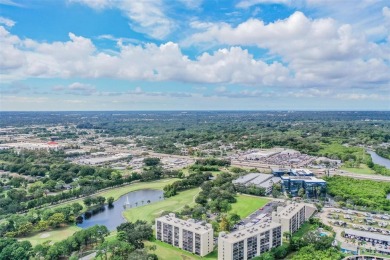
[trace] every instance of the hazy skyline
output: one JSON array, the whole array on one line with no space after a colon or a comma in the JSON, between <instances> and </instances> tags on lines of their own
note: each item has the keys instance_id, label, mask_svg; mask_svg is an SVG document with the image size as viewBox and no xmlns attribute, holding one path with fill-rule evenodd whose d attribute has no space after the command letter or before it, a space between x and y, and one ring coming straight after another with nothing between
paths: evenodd
<instances>
[{"instance_id":1,"label":"hazy skyline","mask_svg":"<svg viewBox=\"0 0 390 260\"><path fill-rule=\"evenodd\" d=\"M390 1L356 0L339 1L335 0L234 0L230 1L212 0L79 0L37 1L0 0L0 110L225 110L390 110Z\"/></svg>"}]
</instances>

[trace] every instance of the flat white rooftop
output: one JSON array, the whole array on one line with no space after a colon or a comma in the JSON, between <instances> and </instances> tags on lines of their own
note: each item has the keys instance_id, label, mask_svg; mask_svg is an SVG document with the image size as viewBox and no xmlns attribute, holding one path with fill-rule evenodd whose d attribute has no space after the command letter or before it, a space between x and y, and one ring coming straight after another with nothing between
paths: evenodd
<instances>
[{"instance_id":1,"label":"flat white rooftop","mask_svg":"<svg viewBox=\"0 0 390 260\"><path fill-rule=\"evenodd\" d=\"M212 232L212 228L211 225L205 224L207 225L202 225L198 223L195 223L195 221L191 219L189 220L183 220L176 217L175 214L171 213L169 214L156 219L156 221L158 221L186 229L186 230L191 231L195 233L202 234L210 232L210 229Z\"/></svg>"},{"instance_id":2,"label":"flat white rooftop","mask_svg":"<svg viewBox=\"0 0 390 260\"><path fill-rule=\"evenodd\" d=\"M282 218L290 218L296 214L304 207L305 207L305 204L301 203L292 202L292 203L283 208L284 209L279 210L279 207L278 210L277 215Z\"/></svg>"},{"instance_id":3,"label":"flat white rooftop","mask_svg":"<svg viewBox=\"0 0 390 260\"><path fill-rule=\"evenodd\" d=\"M386 235L379 234L375 233L362 231L358 230L350 229L345 229L345 234L351 235L368 238L376 240L387 241L389 244L390 242L390 236Z\"/></svg>"},{"instance_id":4,"label":"flat white rooftop","mask_svg":"<svg viewBox=\"0 0 390 260\"><path fill-rule=\"evenodd\" d=\"M269 223L264 223L256 224L247 228L242 229L228 234L221 232L219 235L219 239L220 239L233 243L240 241L264 232L278 227L282 225L281 224L273 222Z\"/></svg>"}]
</instances>

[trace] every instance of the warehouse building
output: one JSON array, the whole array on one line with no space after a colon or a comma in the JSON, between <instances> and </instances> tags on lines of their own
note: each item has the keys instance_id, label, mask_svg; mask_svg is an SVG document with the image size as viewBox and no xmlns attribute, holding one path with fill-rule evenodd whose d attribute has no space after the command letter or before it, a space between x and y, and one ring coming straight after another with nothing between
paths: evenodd
<instances>
[{"instance_id":1,"label":"warehouse building","mask_svg":"<svg viewBox=\"0 0 390 260\"><path fill-rule=\"evenodd\" d=\"M242 176L235 180L233 180L233 184L237 186L241 185L243 186L247 186L255 185L253 186L264 188L266 192L266 194L270 194L272 191L273 185L281 182L281 179L272 175L268 174L260 173L249 173L249 174Z\"/></svg>"}]
</instances>

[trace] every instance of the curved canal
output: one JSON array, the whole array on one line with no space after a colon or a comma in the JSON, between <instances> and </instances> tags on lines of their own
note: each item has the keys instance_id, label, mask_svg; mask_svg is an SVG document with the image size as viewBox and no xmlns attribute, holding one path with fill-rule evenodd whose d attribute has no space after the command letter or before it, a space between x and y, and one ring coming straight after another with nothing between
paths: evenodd
<instances>
[{"instance_id":1,"label":"curved canal","mask_svg":"<svg viewBox=\"0 0 390 260\"><path fill-rule=\"evenodd\" d=\"M373 151L369 150L366 151L371 155L373 163L386 167L388 169L390 169L390 160L382 157L377 154Z\"/></svg>"}]
</instances>

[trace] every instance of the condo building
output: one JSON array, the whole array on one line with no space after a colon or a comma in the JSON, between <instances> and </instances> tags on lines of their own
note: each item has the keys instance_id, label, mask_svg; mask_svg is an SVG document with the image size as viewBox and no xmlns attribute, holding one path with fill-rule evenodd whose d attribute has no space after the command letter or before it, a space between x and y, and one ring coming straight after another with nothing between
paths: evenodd
<instances>
[{"instance_id":1,"label":"condo building","mask_svg":"<svg viewBox=\"0 0 390 260\"><path fill-rule=\"evenodd\" d=\"M218 260L247 260L259 255L270 250L275 247L282 245L282 236L281 225L274 222L262 223L227 234L224 232L220 232L218 240Z\"/></svg>"},{"instance_id":2,"label":"condo building","mask_svg":"<svg viewBox=\"0 0 390 260\"><path fill-rule=\"evenodd\" d=\"M282 233L286 232L290 232L292 234L298 230L306 220L308 220L314 213L316 209L314 207L307 204L293 202L285 207L278 207L276 212L272 212L272 221L281 224L282 228Z\"/></svg>"},{"instance_id":3,"label":"condo building","mask_svg":"<svg viewBox=\"0 0 390 260\"><path fill-rule=\"evenodd\" d=\"M203 256L208 254L213 251L213 230L211 224L202 225L197 223L193 220L182 220L176 217L174 213L170 213L155 220L156 235L156 239L165 242L174 246L198 255Z\"/></svg>"}]
</instances>

